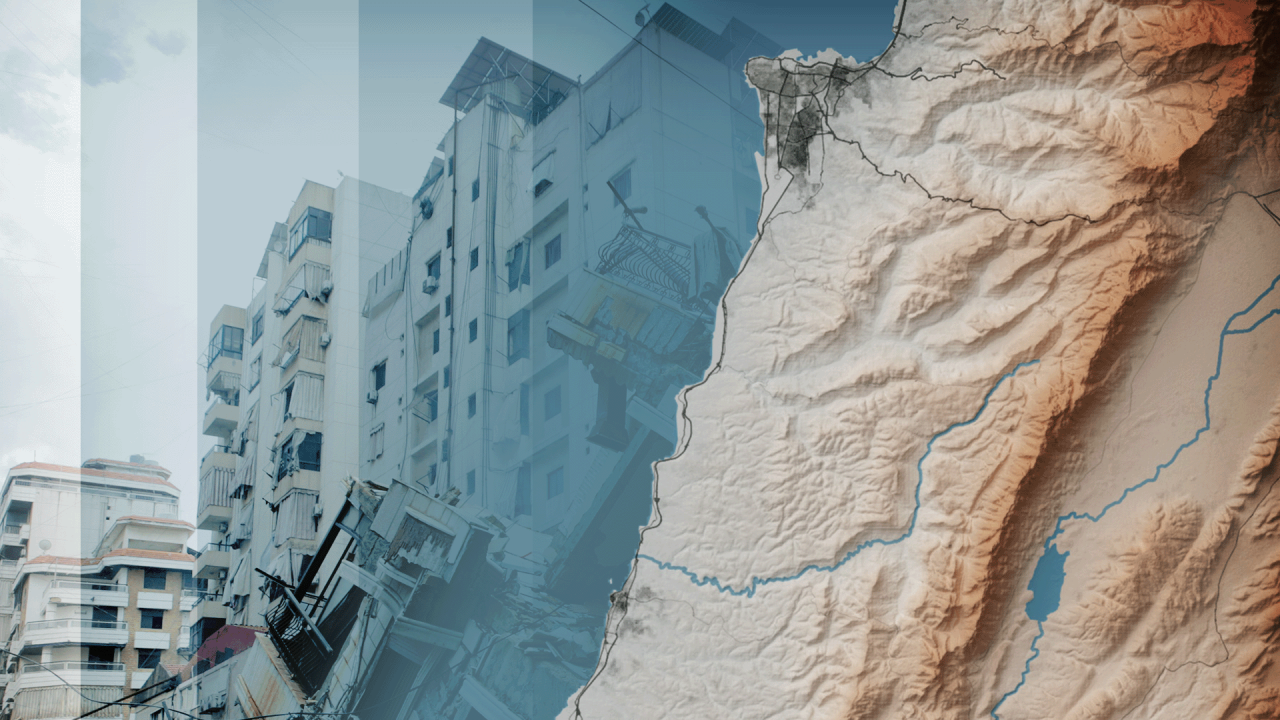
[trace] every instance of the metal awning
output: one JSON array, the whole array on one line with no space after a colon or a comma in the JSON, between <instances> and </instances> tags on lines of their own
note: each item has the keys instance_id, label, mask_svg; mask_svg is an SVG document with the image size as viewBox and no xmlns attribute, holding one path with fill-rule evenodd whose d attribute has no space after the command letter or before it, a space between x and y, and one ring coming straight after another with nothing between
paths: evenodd
<instances>
[{"instance_id":1,"label":"metal awning","mask_svg":"<svg viewBox=\"0 0 1280 720\"><path fill-rule=\"evenodd\" d=\"M510 50L482 36L441 98L440 103L465 113L475 106L488 94L497 94L510 106L521 111L526 118L543 116L562 101L576 85L574 81ZM510 81L502 92L495 91L493 85L503 78Z\"/></svg>"}]
</instances>

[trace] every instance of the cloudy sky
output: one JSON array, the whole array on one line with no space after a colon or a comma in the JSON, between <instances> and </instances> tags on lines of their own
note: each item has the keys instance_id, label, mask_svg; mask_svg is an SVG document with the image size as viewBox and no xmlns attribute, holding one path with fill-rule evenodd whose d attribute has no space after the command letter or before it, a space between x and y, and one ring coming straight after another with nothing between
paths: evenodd
<instances>
[{"instance_id":1,"label":"cloudy sky","mask_svg":"<svg viewBox=\"0 0 1280 720\"><path fill-rule=\"evenodd\" d=\"M245 305L252 296L254 276L273 223L284 218L305 179L335 185L343 172L410 195L416 190L452 115L438 100L479 37L485 36L571 77L588 77L628 42L644 3L624 0L489 0L474 3L392 0L206 0L11 0L0 4L0 299L5 341L0 344L0 471L30 459L74 465L89 457L145 455L170 468L183 492L183 515L194 518L198 460L211 441L198 435L205 402L202 364L209 323L222 304ZM893 0L690 0L673 4L717 32L735 15L783 45L811 53L831 46L862 61L880 53L891 38Z\"/></svg>"}]
</instances>

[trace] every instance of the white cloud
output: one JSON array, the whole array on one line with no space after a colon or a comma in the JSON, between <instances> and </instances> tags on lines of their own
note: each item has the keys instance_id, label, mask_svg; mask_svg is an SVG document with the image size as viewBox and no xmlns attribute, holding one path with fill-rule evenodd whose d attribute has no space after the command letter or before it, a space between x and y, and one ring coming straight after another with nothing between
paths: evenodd
<instances>
[{"instance_id":1,"label":"white cloud","mask_svg":"<svg viewBox=\"0 0 1280 720\"><path fill-rule=\"evenodd\" d=\"M177 30L175 30L162 34L156 31L149 33L146 39L149 44L162 53L168 56L175 56L181 54L187 45L187 38L183 33Z\"/></svg>"}]
</instances>

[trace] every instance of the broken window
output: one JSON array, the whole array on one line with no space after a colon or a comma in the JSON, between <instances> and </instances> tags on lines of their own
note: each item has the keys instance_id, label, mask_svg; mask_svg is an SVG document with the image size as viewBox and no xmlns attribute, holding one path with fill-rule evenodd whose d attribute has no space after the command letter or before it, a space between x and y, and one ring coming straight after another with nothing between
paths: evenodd
<instances>
[{"instance_id":1,"label":"broken window","mask_svg":"<svg viewBox=\"0 0 1280 720\"><path fill-rule=\"evenodd\" d=\"M514 364L517 360L530 357L530 311L526 308L517 312L508 318L507 325L507 355L509 364Z\"/></svg>"},{"instance_id":2,"label":"broken window","mask_svg":"<svg viewBox=\"0 0 1280 720\"><path fill-rule=\"evenodd\" d=\"M370 435L370 459L373 460L382 456L384 448L384 423L380 423L374 427Z\"/></svg>"},{"instance_id":3,"label":"broken window","mask_svg":"<svg viewBox=\"0 0 1280 720\"><path fill-rule=\"evenodd\" d=\"M613 177L610 181L616 194L613 198L613 206L619 206L622 201L628 199L631 194L631 168L628 167Z\"/></svg>"},{"instance_id":4,"label":"broken window","mask_svg":"<svg viewBox=\"0 0 1280 720\"><path fill-rule=\"evenodd\" d=\"M515 516L532 514L531 500L531 464L525 463L520 466L517 475L516 492L514 514Z\"/></svg>"},{"instance_id":5,"label":"broken window","mask_svg":"<svg viewBox=\"0 0 1280 720\"><path fill-rule=\"evenodd\" d=\"M561 235L556 235L548 241L544 247L544 268L549 268L559 261L561 257Z\"/></svg>"},{"instance_id":6,"label":"broken window","mask_svg":"<svg viewBox=\"0 0 1280 720\"><path fill-rule=\"evenodd\" d=\"M547 485L547 498L550 499L558 496L564 492L564 467L559 467L548 473L546 477Z\"/></svg>"},{"instance_id":7,"label":"broken window","mask_svg":"<svg viewBox=\"0 0 1280 720\"><path fill-rule=\"evenodd\" d=\"M298 464L301 469L316 471L320 470L320 462L322 438L322 433L307 433L298 448Z\"/></svg>"},{"instance_id":8,"label":"broken window","mask_svg":"<svg viewBox=\"0 0 1280 720\"><path fill-rule=\"evenodd\" d=\"M548 420L560 414L561 410L561 386L556 386L544 394L544 419Z\"/></svg>"}]
</instances>

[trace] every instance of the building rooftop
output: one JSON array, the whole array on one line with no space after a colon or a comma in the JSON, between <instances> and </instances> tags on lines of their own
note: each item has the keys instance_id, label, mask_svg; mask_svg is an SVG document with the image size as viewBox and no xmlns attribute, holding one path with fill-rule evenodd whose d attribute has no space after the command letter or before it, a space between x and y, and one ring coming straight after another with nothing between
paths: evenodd
<instances>
[{"instance_id":1,"label":"building rooftop","mask_svg":"<svg viewBox=\"0 0 1280 720\"><path fill-rule=\"evenodd\" d=\"M98 564L103 560L110 557L133 557L145 559L165 560L179 562L189 562L194 563L195 557L186 553L146 550L131 548L124 548L110 551L98 557L80 558L62 556L42 555L27 560L24 566L43 564L50 564L80 566L86 566Z\"/></svg>"},{"instance_id":2,"label":"building rooftop","mask_svg":"<svg viewBox=\"0 0 1280 720\"><path fill-rule=\"evenodd\" d=\"M145 522L178 525L195 530L195 526L188 522L179 519L152 517L133 515L129 515L116 518L115 522L124 522L128 521Z\"/></svg>"},{"instance_id":3,"label":"building rooftop","mask_svg":"<svg viewBox=\"0 0 1280 720\"><path fill-rule=\"evenodd\" d=\"M37 462L28 462L13 466L9 472L9 477L25 475L38 475L39 471L56 472L111 479L115 479L161 485L174 490L179 489L165 479L152 474L130 473L92 468L68 466Z\"/></svg>"}]
</instances>

